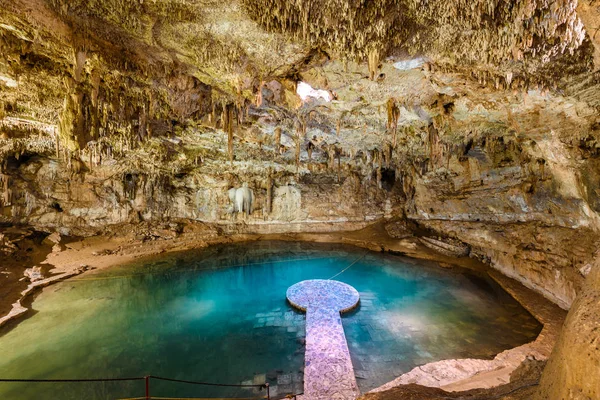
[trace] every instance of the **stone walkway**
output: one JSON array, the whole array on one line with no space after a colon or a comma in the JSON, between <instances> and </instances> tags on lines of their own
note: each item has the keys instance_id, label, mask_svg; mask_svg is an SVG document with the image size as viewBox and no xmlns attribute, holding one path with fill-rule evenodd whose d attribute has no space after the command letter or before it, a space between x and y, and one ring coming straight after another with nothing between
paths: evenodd
<instances>
[{"instance_id":1,"label":"stone walkway","mask_svg":"<svg viewBox=\"0 0 600 400\"><path fill-rule=\"evenodd\" d=\"M308 280L297 283L287 290L287 298L291 305L307 313L306 324L306 343L304 381L304 400L355 400L360 394L357 384L341 320L340 313L348 311L358 305L359 299L359 294L354 288L341 282L330 280Z\"/></svg>"}]
</instances>

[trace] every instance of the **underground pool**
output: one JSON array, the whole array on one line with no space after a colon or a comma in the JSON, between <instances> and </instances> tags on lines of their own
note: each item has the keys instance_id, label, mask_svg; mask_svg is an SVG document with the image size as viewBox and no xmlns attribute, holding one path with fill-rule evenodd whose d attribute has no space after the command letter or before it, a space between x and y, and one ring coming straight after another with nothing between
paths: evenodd
<instances>
[{"instance_id":1,"label":"underground pool","mask_svg":"<svg viewBox=\"0 0 600 400\"><path fill-rule=\"evenodd\" d=\"M504 350L534 340L542 326L509 295L487 275L457 267L441 268L436 263L369 251L351 246L295 242L260 241L213 246L205 249L169 254L111 269L88 274L47 287L33 302L31 315L20 323L0 331L0 377L37 379L102 378L155 375L178 379L238 384L270 384L272 394L300 393L303 389L305 334L305 314L286 303L286 290L298 282L311 279L334 279L352 286L360 293L360 305L341 317L358 386L363 393L387 382L419 365L448 358L490 358ZM0 383L0 399L110 399L143 396L143 382L118 382L104 383ZM257 389L201 386L153 381L152 395L162 397L235 397L260 395Z\"/></svg>"}]
</instances>

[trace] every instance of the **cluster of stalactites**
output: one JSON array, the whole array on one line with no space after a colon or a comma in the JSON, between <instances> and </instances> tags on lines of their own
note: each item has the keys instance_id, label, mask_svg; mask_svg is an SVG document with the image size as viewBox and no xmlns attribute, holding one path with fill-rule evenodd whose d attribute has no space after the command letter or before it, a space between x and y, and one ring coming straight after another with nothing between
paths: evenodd
<instances>
[{"instance_id":1,"label":"cluster of stalactites","mask_svg":"<svg viewBox=\"0 0 600 400\"><path fill-rule=\"evenodd\" d=\"M358 59L368 61L370 72L375 59L385 58L392 50L400 47L412 53L423 52L435 58L445 58L458 65L477 63L497 66L509 62L535 61L535 67L563 54L572 53L580 47L585 37L583 26L575 11L577 0L453 0L388 0L373 2L353 2L346 0L326 0L322 1L306 0L242 0L250 16L270 30L285 32L328 50L346 59Z\"/></svg>"},{"instance_id":2,"label":"cluster of stalactites","mask_svg":"<svg viewBox=\"0 0 600 400\"><path fill-rule=\"evenodd\" d=\"M538 59L543 63L566 52L571 53L581 45L585 36L583 26L575 11L577 2L573 0L557 0L553 1L527 0L512 1L504 0L475 0L437 1L429 2L429 7L419 7L421 0L410 0L415 10L417 19L423 23L430 23L435 27L437 44L440 49L446 48L454 53L454 57L464 57L470 61L477 61L484 57L484 63L498 63L509 60L522 62L525 58ZM448 41L462 39L453 46Z\"/></svg>"},{"instance_id":3,"label":"cluster of stalactites","mask_svg":"<svg viewBox=\"0 0 600 400\"><path fill-rule=\"evenodd\" d=\"M374 2L350 2L346 0L328 0L324 1L306 0L289 1L279 0L244 0L243 3L250 16L270 30L288 33L313 45L325 48L347 59L366 59L371 51L388 51L395 43L387 42L408 28L402 12L389 13L389 9L398 11L399 1L395 0L385 0Z\"/></svg>"},{"instance_id":4,"label":"cluster of stalactites","mask_svg":"<svg viewBox=\"0 0 600 400\"><path fill-rule=\"evenodd\" d=\"M84 148L89 141L94 141L106 136L117 134L122 136L122 141L127 148L134 148L136 143L155 135L163 135L172 132L174 122L183 123L189 119L199 118L207 113L211 105L211 87L204 84L191 75L174 72L163 77L151 85L133 75L113 70L107 70L96 56L90 56L83 51L75 51L74 56L72 73L64 79L66 93L63 107L59 116L59 131L61 142L68 150L73 152Z\"/></svg>"}]
</instances>

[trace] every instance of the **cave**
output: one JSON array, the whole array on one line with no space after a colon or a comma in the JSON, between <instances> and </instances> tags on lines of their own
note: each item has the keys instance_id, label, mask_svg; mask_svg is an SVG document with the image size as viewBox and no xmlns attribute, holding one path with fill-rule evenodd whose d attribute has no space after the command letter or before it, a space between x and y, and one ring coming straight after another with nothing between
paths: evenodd
<instances>
[{"instance_id":1,"label":"cave","mask_svg":"<svg viewBox=\"0 0 600 400\"><path fill-rule=\"evenodd\" d=\"M216 2L188 0L9 0L0 7L0 352L0 399L115 399L120 398L366 400L421 399L600 400L600 172L600 16L598 0L493 0L465 5L459 1L239 0Z\"/></svg>"}]
</instances>

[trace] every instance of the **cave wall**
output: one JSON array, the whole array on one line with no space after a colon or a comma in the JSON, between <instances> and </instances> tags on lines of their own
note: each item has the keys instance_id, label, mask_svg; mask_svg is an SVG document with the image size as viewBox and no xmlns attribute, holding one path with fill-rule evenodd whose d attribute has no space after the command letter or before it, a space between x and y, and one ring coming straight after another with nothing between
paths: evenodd
<instances>
[{"instance_id":1,"label":"cave wall","mask_svg":"<svg viewBox=\"0 0 600 400\"><path fill-rule=\"evenodd\" d=\"M599 161L594 151L590 152L584 144L575 147L554 132L537 139L520 140L510 136L494 136L471 141L463 151L449 157L444 167L418 177L415 181L414 195L407 210L407 215L425 227L468 243L472 248L472 254L488 262L495 268L543 294L564 308L569 308L584 282L600 239L598 231L598 212L595 189L600 183L595 174L587 172Z\"/></svg>"},{"instance_id":2,"label":"cave wall","mask_svg":"<svg viewBox=\"0 0 600 400\"><path fill-rule=\"evenodd\" d=\"M600 398L600 346L600 263L596 252L596 260L567 317L561 335L545 368L540 383L540 387L535 398L536 400L557 399L590 400Z\"/></svg>"},{"instance_id":3,"label":"cave wall","mask_svg":"<svg viewBox=\"0 0 600 400\"><path fill-rule=\"evenodd\" d=\"M391 203L397 204L401 199L399 191L379 189L375 181L363 182L354 174L330 175L327 181L314 182L309 175L301 180L293 174L270 177L263 175L249 175L242 179L228 175L172 174L158 171L130 170L115 167L113 163L97 166L85 161L73 160L69 163L36 155L23 155L18 159L11 159L5 175L11 182L11 200L0 203L0 219L14 224L27 224L44 231L58 231L62 234L87 236L107 232L120 224L161 223L183 220L240 226L247 230L262 230L281 231L312 230L311 225L323 224L315 229L322 230L351 229L363 226L392 212ZM249 216L233 212L227 190L238 187L247 182L254 193L254 212ZM269 213L267 185L271 185L271 209Z\"/></svg>"}]
</instances>

